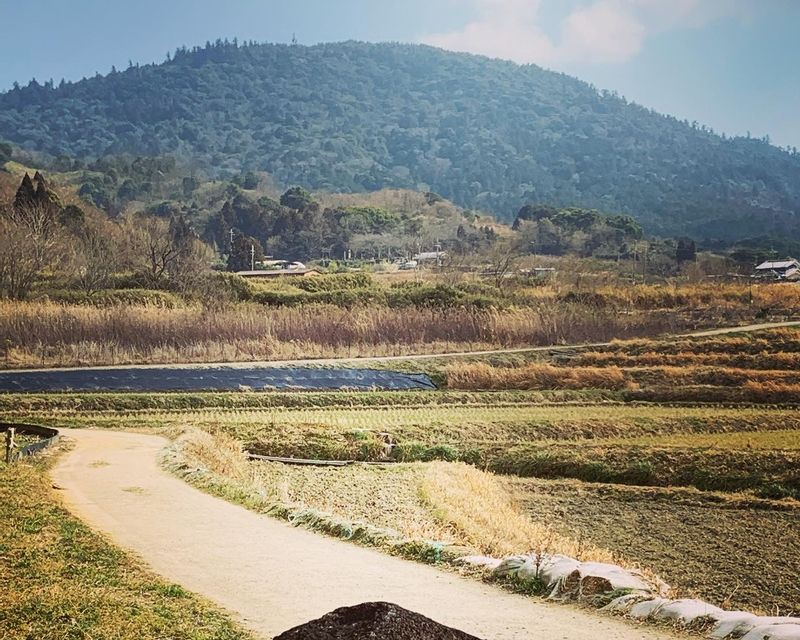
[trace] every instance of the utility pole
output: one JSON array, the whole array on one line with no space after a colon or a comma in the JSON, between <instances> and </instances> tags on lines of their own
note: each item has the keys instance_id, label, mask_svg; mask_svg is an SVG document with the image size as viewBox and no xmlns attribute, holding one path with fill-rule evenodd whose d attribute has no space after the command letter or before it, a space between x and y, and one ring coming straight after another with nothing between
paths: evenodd
<instances>
[{"instance_id":1,"label":"utility pole","mask_svg":"<svg viewBox=\"0 0 800 640\"><path fill-rule=\"evenodd\" d=\"M234 230L232 227L229 232L230 239L229 246L229 253L232 253L233 248L234 236Z\"/></svg>"},{"instance_id":2,"label":"utility pole","mask_svg":"<svg viewBox=\"0 0 800 640\"><path fill-rule=\"evenodd\" d=\"M255 270L254 265L254 259L255 253L254 244L251 244L250 254L251 260L251 271Z\"/></svg>"},{"instance_id":3,"label":"utility pole","mask_svg":"<svg viewBox=\"0 0 800 640\"><path fill-rule=\"evenodd\" d=\"M643 255L642 266L642 271L643 279L642 284L646 286L646 275L647 261L649 245L645 244Z\"/></svg>"}]
</instances>

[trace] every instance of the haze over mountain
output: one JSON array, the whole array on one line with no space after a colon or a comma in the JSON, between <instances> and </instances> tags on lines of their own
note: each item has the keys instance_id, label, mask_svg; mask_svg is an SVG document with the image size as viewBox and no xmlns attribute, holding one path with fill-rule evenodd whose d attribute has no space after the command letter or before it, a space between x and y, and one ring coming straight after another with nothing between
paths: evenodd
<instances>
[{"instance_id":1,"label":"haze over mountain","mask_svg":"<svg viewBox=\"0 0 800 640\"><path fill-rule=\"evenodd\" d=\"M0 95L0 137L28 149L83 158L122 153L145 155L177 154L212 175L232 175L244 170L267 170L283 185L299 184L316 190L359 191L399 186L437 192L461 205L489 211L509 222L524 203L584 206L633 215L651 232L730 240L752 235L800 233L800 155L774 147L766 141L746 138L724 139L702 126L663 116L573 78L539 68L414 45L345 43L303 46L218 43L201 48L181 49L164 64L143 66L62 85L32 83Z\"/></svg>"}]
</instances>

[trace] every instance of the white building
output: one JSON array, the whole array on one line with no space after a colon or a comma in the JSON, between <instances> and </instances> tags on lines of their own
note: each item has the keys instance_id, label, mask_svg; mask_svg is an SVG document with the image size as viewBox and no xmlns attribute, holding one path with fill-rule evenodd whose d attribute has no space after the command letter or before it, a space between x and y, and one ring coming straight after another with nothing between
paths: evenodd
<instances>
[{"instance_id":1,"label":"white building","mask_svg":"<svg viewBox=\"0 0 800 640\"><path fill-rule=\"evenodd\" d=\"M762 263L755 268L756 275L763 277L772 278L778 280L800 280L800 262L794 259L787 259L780 261L766 261Z\"/></svg>"}]
</instances>

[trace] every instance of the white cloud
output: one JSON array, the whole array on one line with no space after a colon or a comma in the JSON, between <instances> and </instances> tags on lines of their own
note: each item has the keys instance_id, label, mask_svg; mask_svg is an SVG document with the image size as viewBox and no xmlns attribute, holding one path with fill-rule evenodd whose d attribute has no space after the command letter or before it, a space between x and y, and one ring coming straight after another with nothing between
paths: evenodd
<instances>
[{"instance_id":1,"label":"white cloud","mask_svg":"<svg viewBox=\"0 0 800 640\"><path fill-rule=\"evenodd\" d=\"M747 0L578 0L568 4L561 0L456 0L455 5L471 4L478 16L462 28L455 31L426 35L421 42L452 50L463 51L522 62L555 66L577 62L590 63L622 63L637 55L649 34L667 29L699 27L723 15L735 13L741 14L746 10ZM568 5L555 32L547 32L541 24L540 13L545 2L558 2L560 6Z\"/></svg>"},{"instance_id":2,"label":"white cloud","mask_svg":"<svg viewBox=\"0 0 800 640\"><path fill-rule=\"evenodd\" d=\"M585 7L580 7L567 16L562 25L561 41L558 48L559 58L565 61L574 61L612 63L624 62L637 54L640 50L646 34L646 28L633 14L625 10L620 2L611 0L600 0Z\"/></svg>"},{"instance_id":3,"label":"white cloud","mask_svg":"<svg viewBox=\"0 0 800 640\"><path fill-rule=\"evenodd\" d=\"M536 22L540 1L510 0L477 0L481 14L478 19L467 24L459 31L429 35L423 41L429 44L451 50L472 52L493 57L509 59L521 62L536 61L549 61L554 57L555 48L549 37L537 26Z\"/></svg>"}]
</instances>

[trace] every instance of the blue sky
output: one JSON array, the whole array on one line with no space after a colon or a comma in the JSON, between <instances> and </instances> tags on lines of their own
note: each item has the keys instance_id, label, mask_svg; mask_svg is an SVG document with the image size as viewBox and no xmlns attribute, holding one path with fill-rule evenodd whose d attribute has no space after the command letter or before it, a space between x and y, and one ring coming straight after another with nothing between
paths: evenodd
<instances>
[{"instance_id":1,"label":"blue sky","mask_svg":"<svg viewBox=\"0 0 800 640\"><path fill-rule=\"evenodd\" d=\"M246 40L288 42L294 33L302 44L343 40L423 42L451 49L534 63L574 75L603 88L614 89L634 101L657 110L708 125L727 134L769 135L774 144L800 146L800 0L403 0L215 0L40 0L34 4L0 0L0 18L4 27L0 45L0 90L9 89L14 81L75 79L108 71L112 65L124 68L130 60L142 63L163 60L166 51L224 37Z\"/></svg>"}]
</instances>

